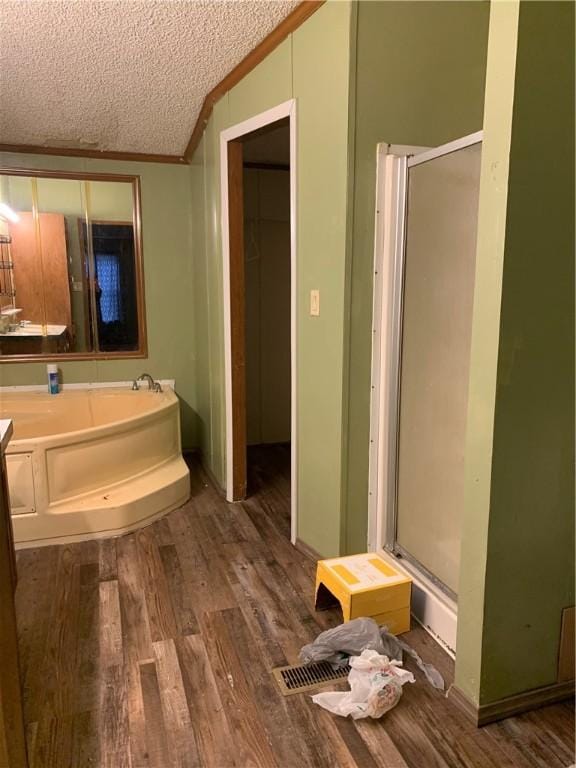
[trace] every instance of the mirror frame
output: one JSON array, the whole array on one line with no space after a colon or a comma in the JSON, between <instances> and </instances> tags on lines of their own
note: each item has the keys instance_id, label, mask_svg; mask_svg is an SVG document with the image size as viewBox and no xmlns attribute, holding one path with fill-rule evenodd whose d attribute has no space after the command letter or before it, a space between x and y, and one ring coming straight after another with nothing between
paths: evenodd
<instances>
[{"instance_id":1,"label":"mirror frame","mask_svg":"<svg viewBox=\"0 0 576 768\"><path fill-rule=\"evenodd\" d=\"M50 361L55 362L70 361L112 360L148 357L144 279L141 203L141 187L139 175L103 173L58 171L0 167L0 176L15 176L85 181L114 181L132 184L133 215L135 270L135 282L137 305L138 329L138 349L133 351L105 352L65 352L58 354L0 355L0 363L13 363Z\"/></svg>"}]
</instances>

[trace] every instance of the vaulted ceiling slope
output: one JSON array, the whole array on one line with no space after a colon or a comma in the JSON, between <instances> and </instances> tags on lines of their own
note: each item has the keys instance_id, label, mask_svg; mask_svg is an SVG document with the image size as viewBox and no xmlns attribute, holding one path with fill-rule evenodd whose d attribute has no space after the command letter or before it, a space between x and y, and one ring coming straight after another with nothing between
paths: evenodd
<instances>
[{"instance_id":1,"label":"vaulted ceiling slope","mask_svg":"<svg viewBox=\"0 0 576 768\"><path fill-rule=\"evenodd\" d=\"M183 155L206 95L300 3L287 0L0 0L0 143L94 150L174 155Z\"/></svg>"}]
</instances>

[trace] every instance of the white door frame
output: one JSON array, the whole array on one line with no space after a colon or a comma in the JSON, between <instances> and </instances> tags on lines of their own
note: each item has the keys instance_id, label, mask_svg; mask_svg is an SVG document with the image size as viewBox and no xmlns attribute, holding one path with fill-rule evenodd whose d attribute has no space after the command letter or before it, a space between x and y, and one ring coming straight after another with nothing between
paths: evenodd
<instances>
[{"instance_id":1,"label":"white door frame","mask_svg":"<svg viewBox=\"0 0 576 768\"><path fill-rule=\"evenodd\" d=\"M374 281L369 475L368 548L404 569L413 580L412 614L453 657L456 649L457 605L433 580L405 559L399 560L390 552L395 540L395 510L400 343L403 290L406 185L408 168L482 141L483 132L480 131L436 148L413 147L378 144L377 151L376 208L375 223Z\"/></svg>"},{"instance_id":2,"label":"white door frame","mask_svg":"<svg viewBox=\"0 0 576 768\"><path fill-rule=\"evenodd\" d=\"M394 491L392 479L395 471L394 438L390 403L397 399L397 372L389 362L399 357L399 341L396 332L401 311L401 294L395 289L401 280L402 264L398 259L404 234L404 210L400 202L404 197L405 171L408 157L428 150L428 148L380 143L377 147L376 159L377 163L373 295L372 352L370 419L368 537L368 551L381 551L392 534L390 520L386 520L385 511L388 506L388 495Z\"/></svg>"},{"instance_id":3,"label":"white door frame","mask_svg":"<svg viewBox=\"0 0 576 768\"><path fill-rule=\"evenodd\" d=\"M296 238L297 202L297 146L296 99L291 99L220 132L220 174L222 253L223 265L225 381L226 463L226 499L233 500L233 477L232 388L231 353L230 273L229 209L228 204L228 142L285 118L289 118L290 146L290 219L291 297L291 499L291 542L295 545L297 536L297 320L297 242Z\"/></svg>"}]
</instances>

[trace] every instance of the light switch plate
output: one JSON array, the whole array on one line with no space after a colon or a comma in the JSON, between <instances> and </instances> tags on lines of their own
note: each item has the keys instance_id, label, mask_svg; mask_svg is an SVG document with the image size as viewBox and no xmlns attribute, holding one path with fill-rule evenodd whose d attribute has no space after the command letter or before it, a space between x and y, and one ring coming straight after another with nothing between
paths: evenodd
<instances>
[{"instance_id":1,"label":"light switch plate","mask_svg":"<svg viewBox=\"0 0 576 768\"><path fill-rule=\"evenodd\" d=\"M320 316L320 293L318 289L312 289L310 293L310 316Z\"/></svg>"}]
</instances>

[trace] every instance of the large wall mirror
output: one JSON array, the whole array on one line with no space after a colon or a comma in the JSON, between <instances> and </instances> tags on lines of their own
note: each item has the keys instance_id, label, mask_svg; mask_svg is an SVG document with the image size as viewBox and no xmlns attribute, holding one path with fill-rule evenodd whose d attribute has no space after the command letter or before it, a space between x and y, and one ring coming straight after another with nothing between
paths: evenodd
<instances>
[{"instance_id":1,"label":"large wall mirror","mask_svg":"<svg viewBox=\"0 0 576 768\"><path fill-rule=\"evenodd\" d=\"M146 341L141 237L139 177L10 170L0 170L0 361L26 361L40 357L85 359L146 356Z\"/></svg>"}]
</instances>

